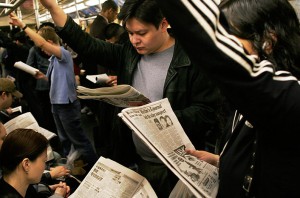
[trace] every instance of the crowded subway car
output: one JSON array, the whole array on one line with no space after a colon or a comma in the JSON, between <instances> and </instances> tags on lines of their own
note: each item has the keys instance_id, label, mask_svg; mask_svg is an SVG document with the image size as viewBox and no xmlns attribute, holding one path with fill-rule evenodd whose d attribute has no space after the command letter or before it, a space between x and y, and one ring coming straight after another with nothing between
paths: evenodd
<instances>
[{"instance_id":1,"label":"crowded subway car","mask_svg":"<svg viewBox=\"0 0 300 198\"><path fill-rule=\"evenodd\" d=\"M294 44L300 42L299 16L300 0L70 0L0 0L0 197L125 197L225 197L300 197L297 190L299 172L296 158L300 148L297 140L299 130L300 102L300 47Z\"/></svg>"}]
</instances>

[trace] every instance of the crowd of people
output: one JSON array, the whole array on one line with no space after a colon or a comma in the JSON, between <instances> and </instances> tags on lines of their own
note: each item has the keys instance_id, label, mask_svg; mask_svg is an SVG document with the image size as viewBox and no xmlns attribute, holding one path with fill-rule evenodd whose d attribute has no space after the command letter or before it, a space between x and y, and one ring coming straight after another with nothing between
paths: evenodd
<instances>
[{"instance_id":1,"label":"crowd of people","mask_svg":"<svg viewBox=\"0 0 300 198\"><path fill-rule=\"evenodd\" d=\"M96 150L81 127L81 113L80 102L77 98L73 59L70 53L60 45L60 39L76 52L78 58L76 64L84 65L87 73L112 71L106 86L113 86L117 84L129 84L141 92L153 102L164 98L168 98L177 118L196 150L185 150L190 154L219 168L219 187L217 197L299 197L300 193L296 190L298 185L297 154L300 149L297 139L300 128L297 122L300 116L300 88L298 80L300 76L300 36L299 21L295 11L288 0L222 0L218 6L214 0L201 1L157 0L126 0L117 16L118 7L112 0L107 0L103 5L103 10L97 18L104 23L103 27L96 23L92 24L91 30L101 29L101 35L86 32L67 15L55 0L39 0L50 13L56 30L52 27L44 27L36 31L32 30L14 14L10 14L11 24L20 28L34 43L36 48L50 57L47 69L36 73L31 79L45 80L49 86L51 108L58 136L63 148L62 155L67 156L72 146L81 153L82 159L92 166L99 156L107 157L125 166L132 168L146 178L150 183L158 197L168 197L179 179L168 168L117 116L121 109L98 102L86 103L98 117L98 127L94 133ZM0 142L4 139L0 155L0 162L3 176L0 182L0 197L14 192L19 197L36 197L36 190L31 186L40 182L45 165L47 140L30 129L18 129L7 135L0 124ZM0 78L0 110L6 110L12 105L13 97L21 99L22 95L11 80ZM59 183L51 187L57 196L66 197L71 191L66 183ZM216 150L207 150L207 136L210 132L217 133ZM162 117L155 120L159 131L174 124L170 118ZM111 22L118 16L122 26Z\"/></svg>"}]
</instances>

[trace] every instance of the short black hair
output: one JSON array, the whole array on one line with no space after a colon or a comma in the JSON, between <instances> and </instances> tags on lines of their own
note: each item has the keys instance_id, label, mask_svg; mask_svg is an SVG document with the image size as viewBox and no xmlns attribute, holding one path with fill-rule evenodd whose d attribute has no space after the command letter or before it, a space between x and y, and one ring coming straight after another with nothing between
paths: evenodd
<instances>
[{"instance_id":1,"label":"short black hair","mask_svg":"<svg viewBox=\"0 0 300 198\"><path fill-rule=\"evenodd\" d=\"M119 20L123 20L123 25L126 25L127 20L132 18L136 18L146 23L152 24L158 29L159 26L164 17L163 13L158 5L155 0L126 0L119 13L118 18Z\"/></svg>"},{"instance_id":2,"label":"short black hair","mask_svg":"<svg viewBox=\"0 0 300 198\"><path fill-rule=\"evenodd\" d=\"M118 5L112 0L109 0L105 1L105 2L101 4L102 10L102 11L106 11L110 9L114 9L112 10L117 11L118 9Z\"/></svg>"},{"instance_id":3,"label":"short black hair","mask_svg":"<svg viewBox=\"0 0 300 198\"><path fill-rule=\"evenodd\" d=\"M27 39L27 36L25 32L23 31L19 32L18 32L13 35L12 39L16 41L17 40L22 43L26 43Z\"/></svg>"},{"instance_id":4,"label":"short black hair","mask_svg":"<svg viewBox=\"0 0 300 198\"><path fill-rule=\"evenodd\" d=\"M120 25L116 23L111 23L109 24L105 27L104 32L105 39L112 39L110 38L115 37L119 38L121 34L122 35L125 31L125 29Z\"/></svg>"},{"instance_id":5,"label":"short black hair","mask_svg":"<svg viewBox=\"0 0 300 198\"><path fill-rule=\"evenodd\" d=\"M50 22L43 22L43 24L42 22L39 28L39 29L45 27L50 27L55 28L55 27L54 23Z\"/></svg>"}]
</instances>

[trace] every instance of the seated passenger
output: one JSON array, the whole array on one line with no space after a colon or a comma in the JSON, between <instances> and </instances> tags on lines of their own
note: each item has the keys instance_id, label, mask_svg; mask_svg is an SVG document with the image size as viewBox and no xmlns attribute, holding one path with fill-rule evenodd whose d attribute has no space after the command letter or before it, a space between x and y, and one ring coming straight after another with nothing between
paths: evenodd
<instances>
[{"instance_id":1,"label":"seated passenger","mask_svg":"<svg viewBox=\"0 0 300 198\"><path fill-rule=\"evenodd\" d=\"M45 169L45 163L47 159L47 152L48 140L42 135L38 133L31 129L17 129L8 134L3 142L2 147L0 153L0 161L1 167L3 171L3 176L0 180L0 197L28 197L32 198L39 197L37 192L33 185L40 182L43 172ZM66 184L61 182L60 183L49 187L55 192L51 197L66 197L69 193L69 188Z\"/></svg>"}]
</instances>

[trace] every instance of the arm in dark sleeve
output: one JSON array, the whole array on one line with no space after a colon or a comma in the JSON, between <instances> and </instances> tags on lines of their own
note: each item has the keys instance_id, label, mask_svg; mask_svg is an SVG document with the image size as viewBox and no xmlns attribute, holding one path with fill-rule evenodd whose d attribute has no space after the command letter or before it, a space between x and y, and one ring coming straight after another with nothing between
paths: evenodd
<instances>
[{"instance_id":1,"label":"arm in dark sleeve","mask_svg":"<svg viewBox=\"0 0 300 198\"><path fill-rule=\"evenodd\" d=\"M267 61L259 62L252 56L246 55L239 41L234 37L228 34L219 19L222 18L222 14L213 0L201 0L196 2L188 0L157 0L157 2L162 8L175 32L176 36L180 41L186 52L195 64L202 67L217 84L224 94L253 125L276 130L281 129L286 131L286 129L299 129L298 119L300 116L300 88L299 83L295 77L291 76L288 72L280 73L275 73L273 65Z\"/></svg>"},{"instance_id":2,"label":"arm in dark sleeve","mask_svg":"<svg viewBox=\"0 0 300 198\"><path fill-rule=\"evenodd\" d=\"M50 184L54 183L53 182L53 180L52 180L50 172L46 172L42 174L41 183Z\"/></svg>"},{"instance_id":3,"label":"arm in dark sleeve","mask_svg":"<svg viewBox=\"0 0 300 198\"><path fill-rule=\"evenodd\" d=\"M188 88L189 90L186 96L189 104L181 110L176 110L174 111L177 117L188 136L192 142L196 149L204 149L205 137L206 133L210 130L213 130L214 127L218 128L217 119L217 108L220 101L220 96L219 91L215 85L204 75L198 73L197 75Z\"/></svg>"},{"instance_id":4,"label":"arm in dark sleeve","mask_svg":"<svg viewBox=\"0 0 300 198\"><path fill-rule=\"evenodd\" d=\"M63 40L66 43L77 53L81 56L82 60L93 60L93 62L105 67L115 70L115 68L109 68L114 67L120 65L120 59L121 55L120 54L122 50L122 46L113 44L94 38L90 35L82 30L80 26L75 23L71 17L68 17L66 23L64 27L58 31L58 34Z\"/></svg>"},{"instance_id":5,"label":"arm in dark sleeve","mask_svg":"<svg viewBox=\"0 0 300 198\"><path fill-rule=\"evenodd\" d=\"M34 46L30 48L26 62L26 64L34 67L36 68L38 67L34 64L36 63L35 58L35 49L34 49L35 47Z\"/></svg>"}]
</instances>

